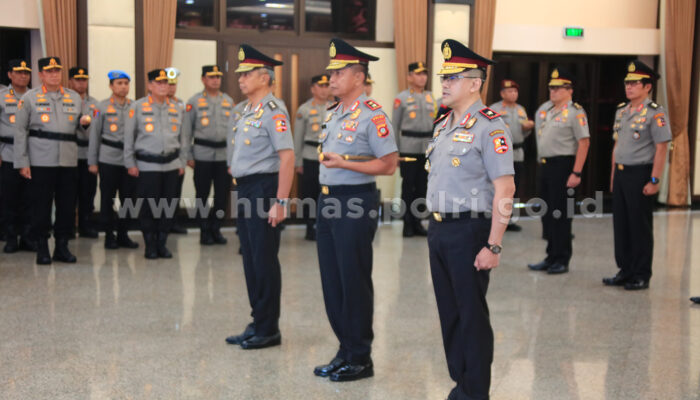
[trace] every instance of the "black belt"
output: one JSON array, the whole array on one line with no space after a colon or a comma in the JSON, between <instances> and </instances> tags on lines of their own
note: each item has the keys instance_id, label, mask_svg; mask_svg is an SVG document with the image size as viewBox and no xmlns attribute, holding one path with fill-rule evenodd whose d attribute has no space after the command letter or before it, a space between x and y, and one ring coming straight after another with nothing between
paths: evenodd
<instances>
[{"instance_id":1,"label":"black belt","mask_svg":"<svg viewBox=\"0 0 700 400\"><path fill-rule=\"evenodd\" d=\"M376 183L367 183L369 184L347 185L321 185L321 190L322 194L327 195L349 195L369 192L376 191Z\"/></svg>"},{"instance_id":2,"label":"black belt","mask_svg":"<svg viewBox=\"0 0 700 400\"><path fill-rule=\"evenodd\" d=\"M227 144L226 141L215 141L204 139L198 138L194 138L194 144L207 147L216 148L225 148Z\"/></svg>"},{"instance_id":3,"label":"black belt","mask_svg":"<svg viewBox=\"0 0 700 400\"><path fill-rule=\"evenodd\" d=\"M312 146L317 146L321 143L317 141L306 140L305 139L304 144Z\"/></svg>"},{"instance_id":4,"label":"black belt","mask_svg":"<svg viewBox=\"0 0 700 400\"><path fill-rule=\"evenodd\" d=\"M4 137L0 136L0 141L1 143L12 144L14 143L14 138L12 137Z\"/></svg>"},{"instance_id":5,"label":"black belt","mask_svg":"<svg viewBox=\"0 0 700 400\"><path fill-rule=\"evenodd\" d=\"M653 168L653 164L645 164L629 165L616 163L616 169L620 171L624 170L628 170L645 169Z\"/></svg>"},{"instance_id":6,"label":"black belt","mask_svg":"<svg viewBox=\"0 0 700 400\"><path fill-rule=\"evenodd\" d=\"M122 142L109 140L109 139L102 138L101 141L101 143L107 146L115 148L122 150L124 149L124 145Z\"/></svg>"},{"instance_id":7,"label":"black belt","mask_svg":"<svg viewBox=\"0 0 700 400\"><path fill-rule=\"evenodd\" d=\"M524 148L524 142L520 142L522 143L513 143L513 149L515 150L519 149Z\"/></svg>"},{"instance_id":8,"label":"black belt","mask_svg":"<svg viewBox=\"0 0 700 400\"><path fill-rule=\"evenodd\" d=\"M402 130L401 133L402 136L411 137L432 137L433 133L434 132L429 131L425 132L413 131Z\"/></svg>"},{"instance_id":9,"label":"black belt","mask_svg":"<svg viewBox=\"0 0 700 400\"><path fill-rule=\"evenodd\" d=\"M484 212L464 211L465 212L451 213L447 213L433 212L432 215L434 221L441 222L447 222L465 219L486 219L491 217Z\"/></svg>"},{"instance_id":10,"label":"black belt","mask_svg":"<svg viewBox=\"0 0 700 400\"><path fill-rule=\"evenodd\" d=\"M31 129L33 130L29 130L29 136L38 138L54 140L76 142L78 138L73 134L62 133L52 132L39 130L35 130Z\"/></svg>"},{"instance_id":11,"label":"black belt","mask_svg":"<svg viewBox=\"0 0 700 400\"><path fill-rule=\"evenodd\" d=\"M573 155L566 155L564 156L556 156L550 157L540 158L540 163L542 164L546 164L547 162L551 162L569 159L573 159L576 157Z\"/></svg>"},{"instance_id":12,"label":"black belt","mask_svg":"<svg viewBox=\"0 0 700 400\"><path fill-rule=\"evenodd\" d=\"M278 173L262 173L249 175L241 177L235 178L233 180L234 185L249 184L258 181L262 179L267 178L278 176Z\"/></svg>"},{"instance_id":13,"label":"black belt","mask_svg":"<svg viewBox=\"0 0 700 400\"><path fill-rule=\"evenodd\" d=\"M180 152L176 151L165 155L143 152L138 152L135 154L135 158L140 161L147 162L162 164L168 163L178 158Z\"/></svg>"},{"instance_id":14,"label":"black belt","mask_svg":"<svg viewBox=\"0 0 700 400\"><path fill-rule=\"evenodd\" d=\"M79 147L88 147L89 145L89 141L84 139L76 138L76 143L77 143Z\"/></svg>"}]
</instances>

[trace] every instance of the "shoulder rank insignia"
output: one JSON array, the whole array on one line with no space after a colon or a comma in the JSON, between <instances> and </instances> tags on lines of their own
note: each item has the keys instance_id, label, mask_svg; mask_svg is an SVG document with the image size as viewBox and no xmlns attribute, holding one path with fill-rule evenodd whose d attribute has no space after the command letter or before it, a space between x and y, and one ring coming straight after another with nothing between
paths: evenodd
<instances>
[{"instance_id":1,"label":"shoulder rank insignia","mask_svg":"<svg viewBox=\"0 0 700 400\"><path fill-rule=\"evenodd\" d=\"M338 106L339 104L339 102L335 101L337 102L332 103L326 110L328 111L332 110Z\"/></svg>"},{"instance_id":2,"label":"shoulder rank insignia","mask_svg":"<svg viewBox=\"0 0 700 400\"><path fill-rule=\"evenodd\" d=\"M276 110L278 107L274 101L270 101L266 104L270 107L271 110Z\"/></svg>"},{"instance_id":3,"label":"shoulder rank insignia","mask_svg":"<svg viewBox=\"0 0 700 400\"><path fill-rule=\"evenodd\" d=\"M618 103L617 108L622 108L626 106L628 104L625 102L623 102L619 104Z\"/></svg>"},{"instance_id":4,"label":"shoulder rank insignia","mask_svg":"<svg viewBox=\"0 0 700 400\"><path fill-rule=\"evenodd\" d=\"M452 111L450 111L442 115L436 120L435 120L433 124L434 126L441 122L450 115Z\"/></svg>"},{"instance_id":5,"label":"shoulder rank insignia","mask_svg":"<svg viewBox=\"0 0 700 400\"><path fill-rule=\"evenodd\" d=\"M649 107L653 109L657 109L659 106L658 104L654 102L650 102L649 105Z\"/></svg>"},{"instance_id":6,"label":"shoulder rank insignia","mask_svg":"<svg viewBox=\"0 0 700 400\"><path fill-rule=\"evenodd\" d=\"M579 110L582 109L582 106L579 104L575 102L573 104L574 108L579 109Z\"/></svg>"},{"instance_id":7,"label":"shoulder rank insignia","mask_svg":"<svg viewBox=\"0 0 700 400\"><path fill-rule=\"evenodd\" d=\"M480 110L480 113L490 120L492 120L498 117L500 117L500 114L499 114L487 107Z\"/></svg>"},{"instance_id":8,"label":"shoulder rank insignia","mask_svg":"<svg viewBox=\"0 0 700 400\"><path fill-rule=\"evenodd\" d=\"M371 110L374 111L380 109L382 106L370 99L371 100L367 100L363 103Z\"/></svg>"}]
</instances>

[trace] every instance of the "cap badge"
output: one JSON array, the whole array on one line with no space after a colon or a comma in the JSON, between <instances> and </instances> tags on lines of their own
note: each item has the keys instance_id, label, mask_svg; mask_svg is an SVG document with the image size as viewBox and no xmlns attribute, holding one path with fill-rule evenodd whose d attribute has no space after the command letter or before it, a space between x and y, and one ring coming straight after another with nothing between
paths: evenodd
<instances>
[{"instance_id":1,"label":"cap badge","mask_svg":"<svg viewBox=\"0 0 700 400\"><path fill-rule=\"evenodd\" d=\"M239 61L243 61L245 58L245 53L243 49L244 48L240 48L238 53L238 57Z\"/></svg>"},{"instance_id":2,"label":"cap badge","mask_svg":"<svg viewBox=\"0 0 700 400\"><path fill-rule=\"evenodd\" d=\"M552 78L556 79L559 78L559 74L558 69L555 68L552 72L551 77Z\"/></svg>"},{"instance_id":3,"label":"cap badge","mask_svg":"<svg viewBox=\"0 0 700 400\"><path fill-rule=\"evenodd\" d=\"M452 51L448 43L445 43L442 53L443 53L443 57L447 60L449 60L452 56Z\"/></svg>"},{"instance_id":4,"label":"cap badge","mask_svg":"<svg viewBox=\"0 0 700 400\"><path fill-rule=\"evenodd\" d=\"M332 58L334 58L336 55L337 54L335 44L333 43L331 43L329 51L329 56Z\"/></svg>"},{"instance_id":5,"label":"cap badge","mask_svg":"<svg viewBox=\"0 0 700 400\"><path fill-rule=\"evenodd\" d=\"M635 72L636 68L634 63L632 62L631 62L628 67L628 72Z\"/></svg>"},{"instance_id":6,"label":"cap badge","mask_svg":"<svg viewBox=\"0 0 700 400\"><path fill-rule=\"evenodd\" d=\"M56 66L57 64L56 60L53 58L51 58L49 64L51 66Z\"/></svg>"}]
</instances>

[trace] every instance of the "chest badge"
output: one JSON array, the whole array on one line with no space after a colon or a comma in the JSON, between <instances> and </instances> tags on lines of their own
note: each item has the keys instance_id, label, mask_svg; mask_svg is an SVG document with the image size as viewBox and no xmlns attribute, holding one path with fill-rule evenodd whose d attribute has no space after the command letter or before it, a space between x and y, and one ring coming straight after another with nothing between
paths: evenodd
<instances>
[{"instance_id":1,"label":"chest badge","mask_svg":"<svg viewBox=\"0 0 700 400\"><path fill-rule=\"evenodd\" d=\"M469 129L473 127L477 121L477 118L475 117L473 117L467 121L465 125L464 125L466 129Z\"/></svg>"},{"instance_id":2,"label":"chest badge","mask_svg":"<svg viewBox=\"0 0 700 400\"><path fill-rule=\"evenodd\" d=\"M150 123L149 123L145 125L145 131L149 133L154 131L154 125Z\"/></svg>"},{"instance_id":3,"label":"chest badge","mask_svg":"<svg viewBox=\"0 0 700 400\"><path fill-rule=\"evenodd\" d=\"M49 114L42 114L40 118L43 123L48 123L50 121L50 117Z\"/></svg>"},{"instance_id":4,"label":"chest badge","mask_svg":"<svg viewBox=\"0 0 700 400\"><path fill-rule=\"evenodd\" d=\"M110 132L115 132L119 129L118 128L117 124L111 124L109 130L110 128Z\"/></svg>"},{"instance_id":5,"label":"chest badge","mask_svg":"<svg viewBox=\"0 0 700 400\"><path fill-rule=\"evenodd\" d=\"M451 162L454 168L455 167L459 167L461 164L461 162L459 158L455 157L453 158L452 158Z\"/></svg>"},{"instance_id":6,"label":"chest badge","mask_svg":"<svg viewBox=\"0 0 700 400\"><path fill-rule=\"evenodd\" d=\"M210 121L209 122L209 118L205 117L202 117L200 121L203 127L204 126L208 126Z\"/></svg>"},{"instance_id":7,"label":"chest badge","mask_svg":"<svg viewBox=\"0 0 700 400\"><path fill-rule=\"evenodd\" d=\"M362 111L362 109L357 109L357 110L353 112L350 116L350 119L354 120L358 118L360 115Z\"/></svg>"},{"instance_id":8,"label":"chest badge","mask_svg":"<svg viewBox=\"0 0 700 400\"><path fill-rule=\"evenodd\" d=\"M415 119L416 115L415 111L411 111L409 114L409 118L414 119Z\"/></svg>"},{"instance_id":9,"label":"chest badge","mask_svg":"<svg viewBox=\"0 0 700 400\"><path fill-rule=\"evenodd\" d=\"M641 136L639 132L637 131L636 130L633 134L633 138L636 140L638 140L640 137Z\"/></svg>"}]
</instances>

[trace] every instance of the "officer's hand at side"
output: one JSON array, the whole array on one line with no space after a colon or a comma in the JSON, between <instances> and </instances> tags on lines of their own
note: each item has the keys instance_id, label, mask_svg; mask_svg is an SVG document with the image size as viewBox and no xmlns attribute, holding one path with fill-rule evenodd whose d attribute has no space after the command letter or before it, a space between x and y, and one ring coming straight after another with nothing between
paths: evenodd
<instances>
[{"instance_id":1,"label":"officer's hand at side","mask_svg":"<svg viewBox=\"0 0 700 400\"><path fill-rule=\"evenodd\" d=\"M477 270L489 270L495 268L499 265L500 259L500 254L495 254L490 250L484 246L477 255L474 265Z\"/></svg>"},{"instance_id":2,"label":"officer's hand at side","mask_svg":"<svg viewBox=\"0 0 700 400\"><path fill-rule=\"evenodd\" d=\"M98 173L98 166L96 165L91 165L88 167L88 171L93 174L97 175Z\"/></svg>"},{"instance_id":3,"label":"officer's hand at side","mask_svg":"<svg viewBox=\"0 0 700 400\"><path fill-rule=\"evenodd\" d=\"M574 174L570 174L570 175L567 182L567 188L574 188L576 187L580 184L581 180L582 179Z\"/></svg>"},{"instance_id":4,"label":"officer's hand at side","mask_svg":"<svg viewBox=\"0 0 700 400\"><path fill-rule=\"evenodd\" d=\"M298 174L302 174L302 176L304 172L303 171L303 166L300 166L295 168L295 172Z\"/></svg>"},{"instance_id":5,"label":"officer's hand at side","mask_svg":"<svg viewBox=\"0 0 700 400\"><path fill-rule=\"evenodd\" d=\"M232 175L232 171L230 167L228 169L228 173L231 177Z\"/></svg>"},{"instance_id":6,"label":"officer's hand at side","mask_svg":"<svg viewBox=\"0 0 700 400\"><path fill-rule=\"evenodd\" d=\"M183 175L185 171L184 168L179 168L178 171L178 175L181 176Z\"/></svg>"},{"instance_id":7,"label":"officer's hand at side","mask_svg":"<svg viewBox=\"0 0 700 400\"><path fill-rule=\"evenodd\" d=\"M80 123L83 127L84 126L90 125L91 121L91 117L88 115L83 115L80 119Z\"/></svg>"},{"instance_id":8,"label":"officer's hand at side","mask_svg":"<svg viewBox=\"0 0 700 400\"><path fill-rule=\"evenodd\" d=\"M649 182L643 187L643 194L647 196L651 196L657 194L659 191L659 186L660 185Z\"/></svg>"},{"instance_id":9,"label":"officer's hand at side","mask_svg":"<svg viewBox=\"0 0 700 400\"><path fill-rule=\"evenodd\" d=\"M137 177L139 176L139 171L137 167L132 167L127 170L129 171L127 171L130 176Z\"/></svg>"},{"instance_id":10,"label":"officer's hand at side","mask_svg":"<svg viewBox=\"0 0 700 400\"><path fill-rule=\"evenodd\" d=\"M187 163L188 166L193 169L195 166L195 161L193 160L188 160Z\"/></svg>"},{"instance_id":11,"label":"officer's hand at side","mask_svg":"<svg viewBox=\"0 0 700 400\"><path fill-rule=\"evenodd\" d=\"M269 212L268 219L268 223L275 227L280 223L286 218L286 207L285 207L278 203L275 203L271 208Z\"/></svg>"},{"instance_id":12,"label":"officer's hand at side","mask_svg":"<svg viewBox=\"0 0 700 400\"><path fill-rule=\"evenodd\" d=\"M30 167L23 167L22 169L21 167L19 172L21 176L27 179L32 179L31 175L31 171Z\"/></svg>"},{"instance_id":13,"label":"officer's hand at side","mask_svg":"<svg viewBox=\"0 0 700 400\"><path fill-rule=\"evenodd\" d=\"M341 168L345 161L342 156L336 153L330 153L332 152L327 153L323 153L323 161L320 162L326 167L329 168Z\"/></svg>"}]
</instances>

